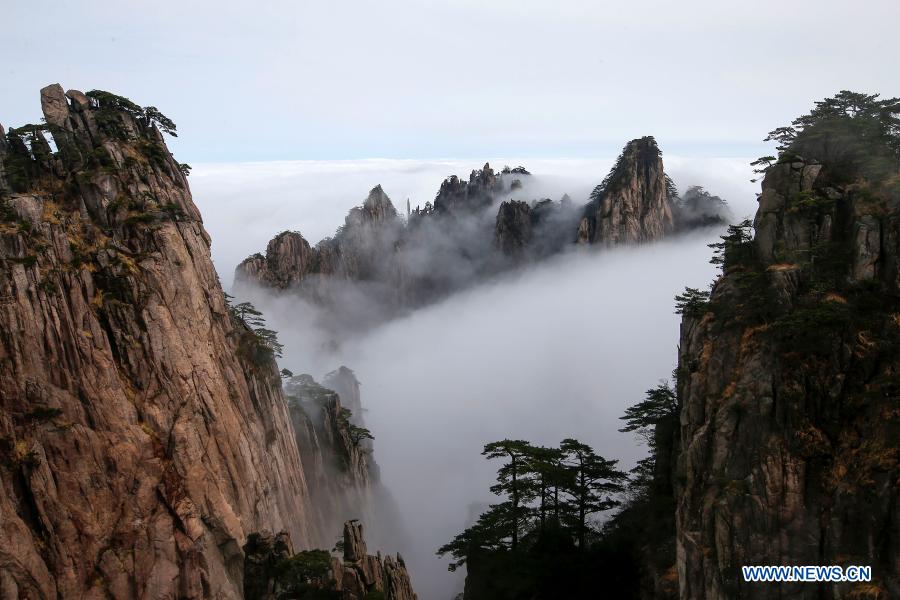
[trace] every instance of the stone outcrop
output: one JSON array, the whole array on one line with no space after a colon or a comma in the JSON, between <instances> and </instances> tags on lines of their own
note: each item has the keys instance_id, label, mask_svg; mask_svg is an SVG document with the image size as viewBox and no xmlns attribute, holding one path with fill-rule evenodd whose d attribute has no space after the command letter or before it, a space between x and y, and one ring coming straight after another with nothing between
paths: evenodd
<instances>
[{"instance_id":1,"label":"stone outcrop","mask_svg":"<svg viewBox=\"0 0 900 600\"><path fill-rule=\"evenodd\" d=\"M368 554L363 534L363 524L357 521L350 521L344 524L343 539L343 562L333 558L333 572L336 584L334 588L341 593L342 600L366 600L373 592L383 594L385 600L416 600L418 596L414 593L405 563L398 553L395 558L389 555L382 558L380 553L374 556Z\"/></svg>"},{"instance_id":2,"label":"stone outcrop","mask_svg":"<svg viewBox=\"0 0 900 600\"><path fill-rule=\"evenodd\" d=\"M343 523L342 556L336 556L322 550L305 551L295 554L289 536L284 532L274 535L267 531L251 534L244 548L246 556L244 576L245 600L274 600L292 598L327 598L337 600L370 600L377 597L386 600L417 600L405 563L400 555L382 557L380 552L375 555L368 554L362 523L356 520Z\"/></svg>"},{"instance_id":3,"label":"stone outcrop","mask_svg":"<svg viewBox=\"0 0 900 600\"><path fill-rule=\"evenodd\" d=\"M675 207L675 225L678 230L689 230L703 227L718 226L724 226L732 222L733 216L725 200L708 192L700 186L691 186L677 200Z\"/></svg>"},{"instance_id":4,"label":"stone outcrop","mask_svg":"<svg viewBox=\"0 0 900 600\"><path fill-rule=\"evenodd\" d=\"M531 242L533 237L533 224L532 213L530 205L523 201L510 200L501 204L498 211L495 228L495 244L500 251L507 255L513 255L520 256Z\"/></svg>"},{"instance_id":5,"label":"stone outcrop","mask_svg":"<svg viewBox=\"0 0 900 600\"><path fill-rule=\"evenodd\" d=\"M380 185L371 190L363 204L350 210L344 224L335 236L322 241L314 249L299 232L286 231L279 234L268 243L265 255L255 254L245 260L235 269L235 282L239 285L250 283L276 289L301 288L313 294L326 295L327 279L359 281L364 280L390 279L395 268L393 257L401 226L395 207Z\"/></svg>"},{"instance_id":6,"label":"stone outcrop","mask_svg":"<svg viewBox=\"0 0 900 600\"><path fill-rule=\"evenodd\" d=\"M485 208L491 204L496 196L504 190L504 180L486 163L482 169L472 171L468 181L459 179L456 175L446 178L442 184L434 202L434 210L439 213L457 213L470 214L475 211Z\"/></svg>"},{"instance_id":7,"label":"stone outcrop","mask_svg":"<svg viewBox=\"0 0 900 600\"><path fill-rule=\"evenodd\" d=\"M295 434L312 499L312 505L325 531L337 531L346 519L363 519L371 523L379 519L375 496L381 491L377 471L371 458L372 442L363 434L362 410L359 399L359 384L352 371L344 367L327 377L326 381L342 390L353 409L343 406L342 396L332 389L320 385L309 375L293 376L284 385Z\"/></svg>"},{"instance_id":8,"label":"stone outcrop","mask_svg":"<svg viewBox=\"0 0 900 600\"><path fill-rule=\"evenodd\" d=\"M577 242L584 244L598 244L608 247L620 244L637 244L660 240L675 229L673 194L664 171L661 153L654 138L648 136L628 142L610 173L594 191L576 233Z\"/></svg>"},{"instance_id":9,"label":"stone outcrop","mask_svg":"<svg viewBox=\"0 0 900 600\"><path fill-rule=\"evenodd\" d=\"M274 362L250 359L256 337L230 312L210 258L210 244L180 165L172 158L153 119L139 107L117 97L93 98L53 85L40 92L46 124L8 131L0 148L0 406L0 592L3 598L241 598L241 547L249 531L287 531L297 545L309 547L321 540L310 510L306 480ZM60 151L51 153L44 136L49 130Z\"/></svg>"},{"instance_id":10,"label":"stone outcrop","mask_svg":"<svg viewBox=\"0 0 900 600\"><path fill-rule=\"evenodd\" d=\"M512 200L502 203L499 208L494 231L494 245L506 257L514 258L517 262L531 261L535 262L560 253L572 247L574 238L573 234L579 222L581 212L564 196L560 203L547 199L530 203Z\"/></svg>"},{"instance_id":11,"label":"stone outcrop","mask_svg":"<svg viewBox=\"0 0 900 600\"><path fill-rule=\"evenodd\" d=\"M681 598L900 598L900 514L897 495L900 380L900 209L895 185L900 167L882 179L846 176L837 165L785 156L764 177L752 242L734 235L725 245L725 273L714 286L710 304L689 311L682 322L679 356L680 444L676 473L677 562ZM873 581L865 584L785 583L752 584L743 582L739 568L744 565L871 565Z\"/></svg>"}]
</instances>

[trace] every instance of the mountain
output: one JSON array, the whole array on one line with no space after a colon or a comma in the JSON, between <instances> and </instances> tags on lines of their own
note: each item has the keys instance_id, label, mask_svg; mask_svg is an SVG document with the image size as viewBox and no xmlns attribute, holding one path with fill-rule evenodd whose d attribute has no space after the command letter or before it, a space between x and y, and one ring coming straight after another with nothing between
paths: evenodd
<instances>
[{"instance_id":1,"label":"mountain","mask_svg":"<svg viewBox=\"0 0 900 600\"><path fill-rule=\"evenodd\" d=\"M0 131L0 459L0 596L7 598L76 598L101 597L242 598L245 542L254 531L283 531L299 548L330 547L334 539L312 498L292 414L283 394L271 346L241 318L224 295L210 258L210 241L187 186L188 167L173 160L161 132L175 134L175 125L154 107L142 107L109 92L80 92L51 85L40 91L45 123ZM347 423L330 427L336 436L347 435ZM321 444L316 451L327 456L334 445Z\"/></svg>"},{"instance_id":2,"label":"mountain","mask_svg":"<svg viewBox=\"0 0 900 600\"><path fill-rule=\"evenodd\" d=\"M465 600L528 600L564 597L594 597L601 581L604 597L668 600L900 598L900 504L897 491L900 472L900 129L900 99L845 92L816 103L814 111L769 134L779 145L779 155L753 162L764 177L755 220L731 225L713 248L712 263L723 269L709 291L688 288L676 297L676 312L682 315L675 382L663 381L625 411L622 431L645 439L649 452L627 475L578 440L564 439L558 447L539 446L517 438L488 443L481 454L501 462L491 491L499 497L466 529L438 550L452 559L450 570L466 565ZM712 219L722 201L696 187L679 199L671 222L627 206L658 206L666 176L660 174L652 145L643 140L625 152L610 177L599 187L585 218L595 215L587 241L665 231L697 216L695 206L709 212L700 221ZM847 580L809 581L745 581L743 566L797 567L839 578L844 568ZM511 225L525 222L526 208L511 203L503 217ZM656 186L635 185L629 165L640 165ZM870 567L871 580L855 579L850 567ZM621 210L608 205L618 196ZM592 527L586 515L599 514Z\"/></svg>"},{"instance_id":3,"label":"mountain","mask_svg":"<svg viewBox=\"0 0 900 600\"><path fill-rule=\"evenodd\" d=\"M674 185L664 172L662 155L654 138L649 135L628 143L617 160L612 170L593 192L578 227L577 238L580 243L600 244L607 247L625 243L639 243L660 240L675 230L675 198Z\"/></svg>"},{"instance_id":4,"label":"mountain","mask_svg":"<svg viewBox=\"0 0 900 600\"><path fill-rule=\"evenodd\" d=\"M875 97L843 92L781 131L782 148L778 159L769 156L751 237L749 223L732 228L717 249L725 273L715 284L708 302L697 296L686 306L680 337L678 379L680 430L675 471L677 564L681 598L789 598L900 597L900 515L897 495L900 380L900 140L896 127L897 100L877 101ZM744 583L739 567L748 565L871 565L874 581L864 584Z\"/></svg>"},{"instance_id":5,"label":"mountain","mask_svg":"<svg viewBox=\"0 0 900 600\"><path fill-rule=\"evenodd\" d=\"M361 206L352 209L337 233L312 247L298 231L285 231L272 238L263 254L253 254L235 268L236 290L251 295L257 290L289 291L324 307L337 328L364 327L436 300L514 268L574 249L580 244L602 247L652 242L673 234L708 225L723 225L729 210L722 200L694 187L684 199L678 198L674 185L664 172L662 154L652 136L629 141L615 165L584 206L578 206L566 195L560 201L523 199L532 176L523 166L496 172L487 164L471 173L467 181L452 175L443 181L433 203L410 210L404 222L380 186L373 188Z\"/></svg>"}]
</instances>

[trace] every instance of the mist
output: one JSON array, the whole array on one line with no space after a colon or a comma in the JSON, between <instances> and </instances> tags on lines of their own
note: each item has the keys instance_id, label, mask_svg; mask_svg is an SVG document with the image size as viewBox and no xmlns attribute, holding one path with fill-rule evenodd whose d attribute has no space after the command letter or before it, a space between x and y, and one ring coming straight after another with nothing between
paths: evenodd
<instances>
[{"instance_id":1,"label":"mist","mask_svg":"<svg viewBox=\"0 0 900 600\"><path fill-rule=\"evenodd\" d=\"M625 408L641 400L645 391L669 376L676 363L679 317L673 313L673 297L687 286L703 288L716 277L708 246L722 230L708 229L657 244L604 251L574 250L530 267L508 273L336 343L331 332L320 328L322 309L289 296L254 293L252 298L286 347L279 366L318 377L342 364L352 368L361 382L365 422L375 436L374 447L383 482L394 496L404 523L396 539L373 539L369 547L403 554L422 600L446 600L461 591L464 574L447 572L448 559L435 557L435 550L465 528L493 498L489 491L497 466L479 456L484 443L509 437L555 446L565 437L576 437L628 469L647 452L631 434L618 433ZM196 168L201 177L193 179L194 194L213 239L214 258L226 285L234 265L248 254L261 250L272 235L284 229L298 229L313 243L334 230L350 207L361 202L370 187L380 182L399 209L408 195L413 206L432 199L443 177L482 166L469 161L345 161L334 163L290 163L282 175L271 164ZM756 204L747 161L666 158L666 167L682 191L695 183L728 200L736 220L753 213ZM523 165L534 174L527 196L559 198L565 192L580 204L613 163L612 158L587 161L529 161ZM505 160L491 163L517 165L519 161Z\"/></svg>"},{"instance_id":2,"label":"mist","mask_svg":"<svg viewBox=\"0 0 900 600\"><path fill-rule=\"evenodd\" d=\"M203 215L205 226L212 236L212 256L224 286L230 289L235 266L250 254L262 251L273 236L282 230L298 230L312 244L334 233L351 207L361 204L372 187L380 183L400 213L404 213L407 197L413 207L433 201L443 178L454 173L466 179L470 172L488 162L497 170L505 165L526 167L534 176L527 179L527 190L514 195L516 199L559 198L567 192L575 203L585 203L591 191L602 179L614 163L615 156L589 159L532 159L512 157L497 157L480 160L449 159L439 160L368 159L362 160L250 162L194 165L190 180L194 200ZM729 200L736 218L755 213L755 187L749 181L754 175L748 163L755 158L690 158L665 155L665 167L683 192L691 185L703 185L709 192Z\"/></svg>"}]
</instances>

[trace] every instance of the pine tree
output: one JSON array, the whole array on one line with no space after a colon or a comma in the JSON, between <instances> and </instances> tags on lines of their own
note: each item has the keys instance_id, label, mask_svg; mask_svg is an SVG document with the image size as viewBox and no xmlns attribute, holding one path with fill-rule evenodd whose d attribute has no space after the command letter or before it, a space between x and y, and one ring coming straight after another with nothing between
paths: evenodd
<instances>
[{"instance_id":1,"label":"pine tree","mask_svg":"<svg viewBox=\"0 0 900 600\"><path fill-rule=\"evenodd\" d=\"M481 453L489 459L500 458L505 458L509 461L500 468L497 473L498 483L491 487L491 492L497 495L505 495L509 497L509 509L508 514L510 521L509 526L511 534L511 549L515 551L518 544L520 524L528 510L523 510L523 503L531 499L531 490L528 484L527 473L527 460L532 450L532 446L528 442L521 440L507 440L487 444Z\"/></svg>"},{"instance_id":2,"label":"pine tree","mask_svg":"<svg viewBox=\"0 0 900 600\"><path fill-rule=\"evenodd\" d=\"M611 509L620 503L612 497L624 489L622 484L626 479L626 474L615 468L618 461L605 459L595 453L591 447L574 439L569 438L562 441L560 449L566 457L566 463L573 474L572 481L566 491L570 497L569 512L576 514L576 529L579 548L583 551L586 547L587 519L590 515Z\"/></svg>"},{"instance_id":3,"label":"pine tree","mask_svg":"<svg viewBox=\"0 0 900 600\"><path fill-rule=\"evenodd\" d=\"M707 245L714 251L709 263L725 268L741 264L752 257L752 224L750 220L745 220L740 223L728 227L726 235L719 237L723 241Z\"/></svg>"}]
</instances>

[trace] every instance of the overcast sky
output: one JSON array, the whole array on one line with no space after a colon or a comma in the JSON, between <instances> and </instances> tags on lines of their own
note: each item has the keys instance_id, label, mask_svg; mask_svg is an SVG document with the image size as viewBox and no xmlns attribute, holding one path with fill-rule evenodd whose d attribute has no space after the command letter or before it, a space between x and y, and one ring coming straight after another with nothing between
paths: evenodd
<instances>
[{"instance_id":1,"label":"overcast sky","mask_svg":"<svg viewBox=\"0 0 900 600\"><path fill-rule=\"evenodd\" d=\"M900 3L895 0L815 1L580 1L382 0L376 2L272 0L267 2L102 0L82 1L2 0L4 32L0 39L0 122L8 126L39 119L37 89L53 81L73 89L106 89L158 107L178 123L181 136L172 146L180 160L190 162L383 157L610 156L629 138L653 133L668 152L706 156L755 155L766 132L810 108L811 102L844 88L900 95Z\"/></svg>"}]
</instances>

